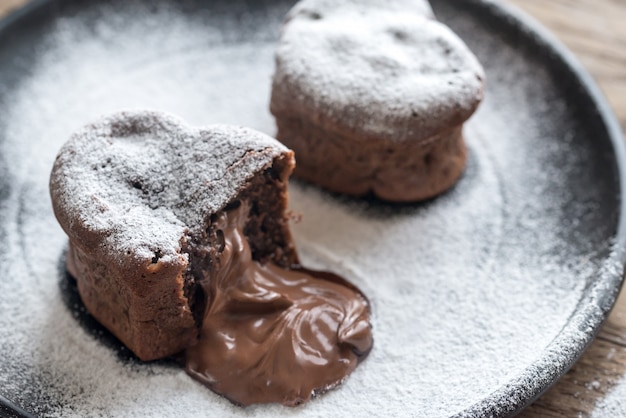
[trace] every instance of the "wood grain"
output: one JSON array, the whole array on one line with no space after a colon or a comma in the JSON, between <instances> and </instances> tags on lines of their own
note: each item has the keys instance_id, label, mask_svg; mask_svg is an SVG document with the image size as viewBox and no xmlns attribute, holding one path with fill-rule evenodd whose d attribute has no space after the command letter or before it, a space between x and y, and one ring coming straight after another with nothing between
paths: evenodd
<instances>
[{"instance_id":1,"label":"wood grain","mask_svg":"<svg viewBox=\"0 0 626 418\"><path fill-rule=\"evenodd\" d=\"M623 128L626 129L626 22L626 0L506 0L537 19L573 51L596 80L612 106ZM622 294L612 313L596 340L568 373L554 386L520 415L525 418L544 417L585 417L591 415L595 406L617 382L626 381L626 294ZM29 0L0 0L0 16L23 4Z\"/></svg>"},{"instance_id":2,"label":"wood grain","mask_svg":"<svg viewBox=\"0 0 626 418\"><path fill-rule=\"evenodd\" d=\"M28 0L0 0L0 16L3 16L8 13L12 10L26 3L27 3Z\"/></svg>"}]
</instances>

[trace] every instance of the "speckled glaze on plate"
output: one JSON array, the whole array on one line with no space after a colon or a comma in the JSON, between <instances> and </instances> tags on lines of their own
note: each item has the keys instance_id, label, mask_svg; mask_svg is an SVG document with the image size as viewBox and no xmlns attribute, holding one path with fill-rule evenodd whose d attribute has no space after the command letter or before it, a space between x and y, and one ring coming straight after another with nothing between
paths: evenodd
<instances>
[{"instance_id":1,"label":"speckled glaze on plate","mask_svg":"<svg viewBox=\"0 0 626 418\"><path fill-rule=\"evenodd\" d=\"M231 415L252 413L288 416L330 415L351 412L373 416L408 415L507 416L520 411L566 373L594 338L615 301L623 280L626 238L624 205L626 152L620 128L592 80L570 54L536 23L496 1L432 0L436 14L466 41L487 69L487 99L466 129L471 161L463 179L449 194L422 205L396 206L336 197L296 182L291 196L294 209L304 213L305 221L293 229L305 261L349 275L370 297L374 308L376 345L369 359L341 388L297 410L261 407L238 411L206 390L207 403ZM52 138L53 145L43 146L39 138L21 137L13 116L37 125L40 115L55 135L72 125L72 106L100 110L97 100L120 92L119 85L130 85L123 77L141 78L169 73L162 68L176 67L176 75L206 71L223 83L254 70L263 77L231 86L234 93L256 98L220 107L220 101L238 100L218 94L207 103L220 122L243 123L273 134L267 106L273 51L281 19L293 2L288 0L199 0L121 1L37 0L0 22L0 237L0 309L0 370L0 414L14 416L78 414L89 411L89 395L99 390L90 376L72 375L76 369L49 361L67 350L69 359L83 356L77 347L89 347L89 362L123 370L116 385L107 386L124 393L156 378L187 406L186 396L196 396L202 405L205 390L188 381L170 361L142 365L84 311L72 282L64 273L62 238L46 200L47 167L63 138ZM95 94L85 96L85 103L69 103L86 86L69 84L58 100L37 101L38 88L53 85L42 68L51 33L63 26L64 42L81 44L84 33L71 34L77 20L114 47L108 50L126 72L111 72ZM161 6L175 3L176 15L189 18L190 26L203 19L207 29L221 36L186 44L174 42L170 55L163 55L158 43L132 54L117 55L115 40L123 39L126 26L111 34L96 24L112 17L120 21L140 4L147 21ZM383 243L399 243L446 262L440 252L459 249L458 266L418 265L413 283L393 282L394 277L371 280L367 273L404 275L411 260L385 258L371 266L367 249ZM424 332L404 333L403 347L393 347L386 298L396 295L386 282L400 286L406 301L416 300L414 326ZM48 327L59 332L40 336L52 354L16 349L15 342L38 340L21 312L32 312L33 318L51 316ZM170 105L157 90L154 105L181 114L196 125L206 121L178 103ZM232 64L229 71L217 72L196 66L205 50ZM120 405L94 404L94 415L142 414L130 404ZM39 292L48 305L28 306L35 296L16 303L13 289ZM424 374L401 377L406 357L425 362ZM377 367L386 361L398 378L376 383ZM188 95L211 94L211 88L182 84ZM429 279L441 273L457 272L462 278L440 283ZM146 38L159 38L163 26L145 25ZM422 226L441 233L403 235L405 230ZM158 80L160 88L177 90L178 78ZM19 107L25 90L31 94L36 108ZM319 228L319 221L337 214L338 224ZM350 403L350 392L370 400ZM357 225L356 230L337 232L342 225ZM107 56L85 56L86 61L107 60ZM46 65L58 65L65 58L63 53ZM397 396L384 389L409 390ZM467 248L449 242L467 240ZM89 111L78 112L82 123ZM395 387L405 377L409 385ZM145 103L128 100L129 107ZM179 378L181 386L167 386ZM458 228L460 237L449 237ZM484 343L480 334L493 339ZM72 395L63 394L64 384ZM241 112L218 111L239 108Z\"/></svg>"}]
</instances>

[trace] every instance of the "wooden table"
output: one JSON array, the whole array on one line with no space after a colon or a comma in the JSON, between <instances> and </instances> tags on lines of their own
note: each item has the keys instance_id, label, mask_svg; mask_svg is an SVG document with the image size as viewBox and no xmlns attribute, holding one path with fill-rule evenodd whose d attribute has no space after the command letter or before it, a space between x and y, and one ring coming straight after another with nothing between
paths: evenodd
<instances>
[{"instance_id":1,"label":"wooden table","mask_svg":"<svg viewBox=\"0 0 626 418\"><path fill-rule=\"evenodd\" d=\"M594 77L606 95L624 129L626 129L626 0L506 0L524 10L548 27L574 52ZM538 400L522 413L521 417L574 417L590 415L596 405L616 383L626 381L626 291L618 301L611 315L595 341L569 373ZM0 16L23 4L29 0L0 0ZM626 416L624 409L622 416Z\"/></svg>"}]
</instances>

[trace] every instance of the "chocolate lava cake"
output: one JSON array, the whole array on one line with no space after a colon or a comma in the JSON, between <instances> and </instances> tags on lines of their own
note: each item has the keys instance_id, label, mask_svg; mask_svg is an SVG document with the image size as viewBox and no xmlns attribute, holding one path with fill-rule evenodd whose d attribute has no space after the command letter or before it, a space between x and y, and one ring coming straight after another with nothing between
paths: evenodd
<instances>
[{"instance_id":1,"label":"chocolate lava cake","mask_svg":"<svg viewBox=\"0 0 626 418\"><path fill-rule=\"evenodd\" d=\"M460 178L466 163L467 153L461 126L475 111L483 97L484 72L477 59L459 37L436 19L430 5L425 0L302 0L286 16L277 53L270 108L278 127L277 138L295 152L298 163L294 175L332 191L357 196L374 195L384 200L404 202L428 199L450 188Z\"/></svg>"},{"instance_id":2,"label":"chocolate lava cake","mask_svg":"<svg viewBox=\"0 0 626 418\"><path fill-rule=\"evenodd\" d=\"M153 360L184 352L188 373L235 403L279 402L294 406L340 383L372 348L368 301L354 286L334 275L301 269L287 223L287 183L294 166L294 153L270 137L248 128L219 125L193 129L171 115L147 110L117 113L85 127L71 138L60 151L52 169L50 188L55 215L69 238L67 269L77 282L79 293L88 311L142 360ZM332 367L299 358L298 350L312 349ZM320 320L330 329L326 335L312 333ZM318 341L329 341L333 344L320 346ZM292 377L289 369L302 372ZM267 364L266 368L259 366L260 358Z\"/></svg>"}]
</instances>

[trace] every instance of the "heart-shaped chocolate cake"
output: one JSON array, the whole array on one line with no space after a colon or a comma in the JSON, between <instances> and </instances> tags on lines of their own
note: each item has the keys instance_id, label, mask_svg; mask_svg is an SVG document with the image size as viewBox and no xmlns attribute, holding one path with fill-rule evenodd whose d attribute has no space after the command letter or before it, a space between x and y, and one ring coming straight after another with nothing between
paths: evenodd
<instances>
[{"instance_id":1,"label":"heart-shaped chocolate cake","mask_svg":"<svg viewBox=\"0 0 626 418\"><path fill-rule=\"evenodd\" d=\"M372 343L368 301L357 288L335 275L302 269L289 232L287 212L287 182L294 165L293 153L272 138L251 129L221 125L193 129L173 116L149 110L118 113L87 126L73 136L61 149L52 170L50 188L54 211L69 240L66 268L77 281L78 290L87 310L144 361L183 353L188 373L238 405L272 401L294 406L340 383L369 351Z\"/></svg>"},{"instance_id":2,"label":"heart-shaped chocolate cake","mask_svg":"<svg viewBox=\"0 0 626 418\"><path fill-rule=\"evenodd\" d=\"M471 51L448 27L436 20L428 2L421 0L302 0L290 11L285 21L277 54L270 109L276 118L279 140L295 151L298 164L295 175L332 191L359 196L371 194L388 201L414 201L430 198L450 188L462 174L467 154L462 135L462 125L474 112L482 99L484 74L481 66Z\"/></svg>"}]
</instances>

